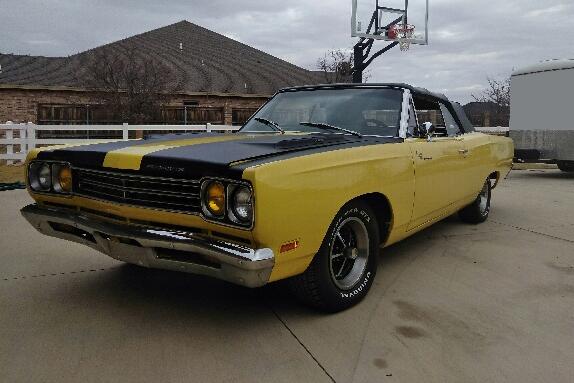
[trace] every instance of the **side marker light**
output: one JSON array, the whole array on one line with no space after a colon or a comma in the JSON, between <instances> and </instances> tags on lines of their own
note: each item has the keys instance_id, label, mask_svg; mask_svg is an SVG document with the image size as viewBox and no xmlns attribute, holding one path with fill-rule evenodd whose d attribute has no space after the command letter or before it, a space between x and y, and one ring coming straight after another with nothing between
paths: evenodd
<instances>
[{"instance_id":1,"label":"side marker light","mask_svg":"<svg viewBox=\"0 0 574 383\"><path fill-rule=\"evenodd\" d=\"M298 241L294 241L289 243L288 243L281 246L280 251L280 253L282 253L296 249L298 246Z\"/></svg>"}]
</instances>

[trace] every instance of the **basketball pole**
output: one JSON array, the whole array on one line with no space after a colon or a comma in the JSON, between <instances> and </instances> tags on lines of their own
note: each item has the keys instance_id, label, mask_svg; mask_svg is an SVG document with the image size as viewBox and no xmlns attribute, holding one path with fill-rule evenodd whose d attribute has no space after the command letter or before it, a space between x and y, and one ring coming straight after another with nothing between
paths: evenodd
<instances>
[{"instance_id":1,"label":"basketball pole","mask_svg":"<svg viewBox=\"0 0 574 383\"><path fill-rule=\"evenodd\" d=\"M353 83L363 83L363 71L371 64L373 60L400 43L397 41L392 42L382 49L374 54L371 58L367 59L374 43L374 39L362 37L354 47L354 66L352 71L353 77ZM367 29L368 34L373 28L377 29L379 25L379 18L378 11L384 7L379 6L379 0L376 0L376 10L374 11ZM406 23L407 17L408 0L405 0L405 9L401 10L403 15L390 23L384 28L388 29L392 25L398 22L402 21Z\"/></svg>"},{"instance_id":2,"label":"basketball pole","mask_svg":"<svg viewBox=\"0 0 574 383\"><path fill-rule=\"evenodd\" d=\"M373 60L389 50L400 43L397 41L392 42L382 49L375 53L372 57L367 60L373 45L374 39L361 38L358 43L354 47L354 66L352 71L353 77L353 83L363 83L363 71L371 64Z\"/></svg>"},{"instance_id":3,"label":"basketball pole","mask_svg":"<svg viewBox=\"0 0 574 383\"><path fill-rule=\"evenodd\" d=\"M354 65L352 73L353 75L352 83L362 83L363 71L365 68L363 67L364 63L364 50L363 43L359 42L354 46ZM371 45L374 40L370 39Z\"/></svg>"}]
</instances>

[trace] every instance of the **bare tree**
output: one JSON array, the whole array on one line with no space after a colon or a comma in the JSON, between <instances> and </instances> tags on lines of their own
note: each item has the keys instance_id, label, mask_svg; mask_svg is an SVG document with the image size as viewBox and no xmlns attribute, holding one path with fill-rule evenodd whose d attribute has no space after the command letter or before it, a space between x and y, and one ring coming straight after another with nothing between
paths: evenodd
<instances>
[{"instance_id":1,"label":"bare tree","mask_svg":"<svg viewBox=\"0 0 574 383\"><path fill-rule=\"evenodd\" d=\"M494 103L499 106L504 107L508 107L510 104L510 77L503 80L497 79L493 77L487 76L488 87L480 94L478 95L471 94L475 101L480 102L490 102Z\"/></svg>"},{"instance_id":2,"label":"bare tree","mask_svg":"<svg viewBox=\"0 0 574 383\"><path fill-rule=\"evenodd\" d=\"M161 106L166 102L170 95L175 90L175 86L171 80L174 76L172 70L161 61L150 56L139 55L136 49L127 49L122 51L107 49L102 49L87 59L82 80L86 86L94 91L94 101L102 106L107 119L134 124L149 122L159 118Z\"/></svg>"},{"instance_id":3,"label":"bare tree","mask_svg":"<svg viewBox=\"0 0 574 383\"><path fill-rule=\"evenodd\" d=\"M354 58L353 53L345 51L341 49L335 49L326 52L323 57L317 60L317 68L324 73L325 79L325 83L348 83L352 82L352 73Z\"/></svg>"}]
</instances>

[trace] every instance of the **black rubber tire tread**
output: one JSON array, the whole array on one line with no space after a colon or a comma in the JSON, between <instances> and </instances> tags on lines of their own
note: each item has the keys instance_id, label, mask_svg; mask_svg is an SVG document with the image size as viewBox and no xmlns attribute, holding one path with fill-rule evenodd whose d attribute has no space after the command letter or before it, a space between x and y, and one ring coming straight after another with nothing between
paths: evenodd
<instances>
[{"instance_id":1,"label":"black rubber tire tread","mask_svg":"<svg viewBox=\"0 0 574 383\"><path fill-rule=\"evenodd\" d=\"M562 171L567 172L574 172L574 161L558 161L557 164L558 168Z\"/></svg>"},{"instance_id":2,"label":"black rubber tire tread","mask_svg":"<svg viewBox=\"0 0 574 383\"><path fill-rule=\"evenodd\" d=\"M488 192L488 199L487 206L485 214L481 211L480 206L480 194L472 204L460 210L458 213L459 216L462 221L467 223L476 224L481 223L486 221L488 217L490 209L491 187L490 179L485 180Z\"/></svg>"},{"instance_id":3,"label":"black rubber tire tread","mask_svg":"<svg viewBox=\"0 0 574 383\"><path fill-rule=\"evenodd\" d=\"M332 222L320 248L306 271L289 279L290 288L297 299L310 307L327 312L340 312L356 304L363 299L372 285L376 273L380 245L378 225L376 216L368 204L360 200L353 200L343 206ZM336 228L336 224L343 215L353 209L357 209L367 214L370 218L369 222L364 222L369 233L369 254L366 267L361 277L362 283L357 283L360 288L359 293L349 298L340 297L342 290L338 289L332 281L328 270L326 257L329 257L329 239Z\"/></svg>"},{"instance_id":4,"label":"black rubber tire tread","mask_svg":"<svg viewBox=\"0 0 574 383\"><path fill-rule=\"evenodd\" d=\"M319 309L323 311L327 311L316 284L315 269L312 262L311 264L304 273L295 276L289 279L291 290L299 301L311 307Z\"/></svg>"}]
</instances>

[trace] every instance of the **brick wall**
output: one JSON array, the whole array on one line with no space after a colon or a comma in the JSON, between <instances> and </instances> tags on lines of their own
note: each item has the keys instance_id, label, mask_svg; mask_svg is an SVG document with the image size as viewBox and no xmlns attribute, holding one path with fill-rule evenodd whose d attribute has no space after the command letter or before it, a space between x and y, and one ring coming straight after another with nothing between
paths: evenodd
<instances>
[{"instance_id":1,"label":"brick wall","mask_svg":"<svg viewBox=\"0 0 574 383\"><path fill-rule=\"evenodd\" d=\"M25 89L8 89L4 88L0 90L0 125L12 120L14 123L29 122L37 123L39 104L89 104L92 99L89 92L65 90ZM255 109L262 105L267 99L267 97L256 97L224 96L204 94L199 94L191 95L181 94L173 97L169 103L169 106L183 107L184 102L197 102L197 106L202 107L224 107L224 117L226 125L232 125L232 114L234 108L242 109L246 108Z\"/></svg>"},{"instance_id":2,"label":"brick wall","mask_svg":"<svg viewBox=\"0 0 574 383\"><path fill-rule=\"evenodd\" d=\"M0 89L0 124L11 120L15 123L30 122L37 123L37 105L40 103L55 103L70 104L85 103L89 98L85 92L61 91L31 90L23 89Z\"/></svg>"},{"instance_id":3,"label":"brick wall","mask_svg":"<svg viewBox=\"0 0 574 383\"><path fill-rule=\"evenodd\" d=\"M183 107L184 102L197 101L199 107L224 107L224 125L232 125L232 117L233 109L241 109L245 108L256 109L258 108L267 101L268 97L248 97L250 98L235 96L225 96L203 95L177 95L170 101L169 106Z\"/></svg>"}]
</instances>

